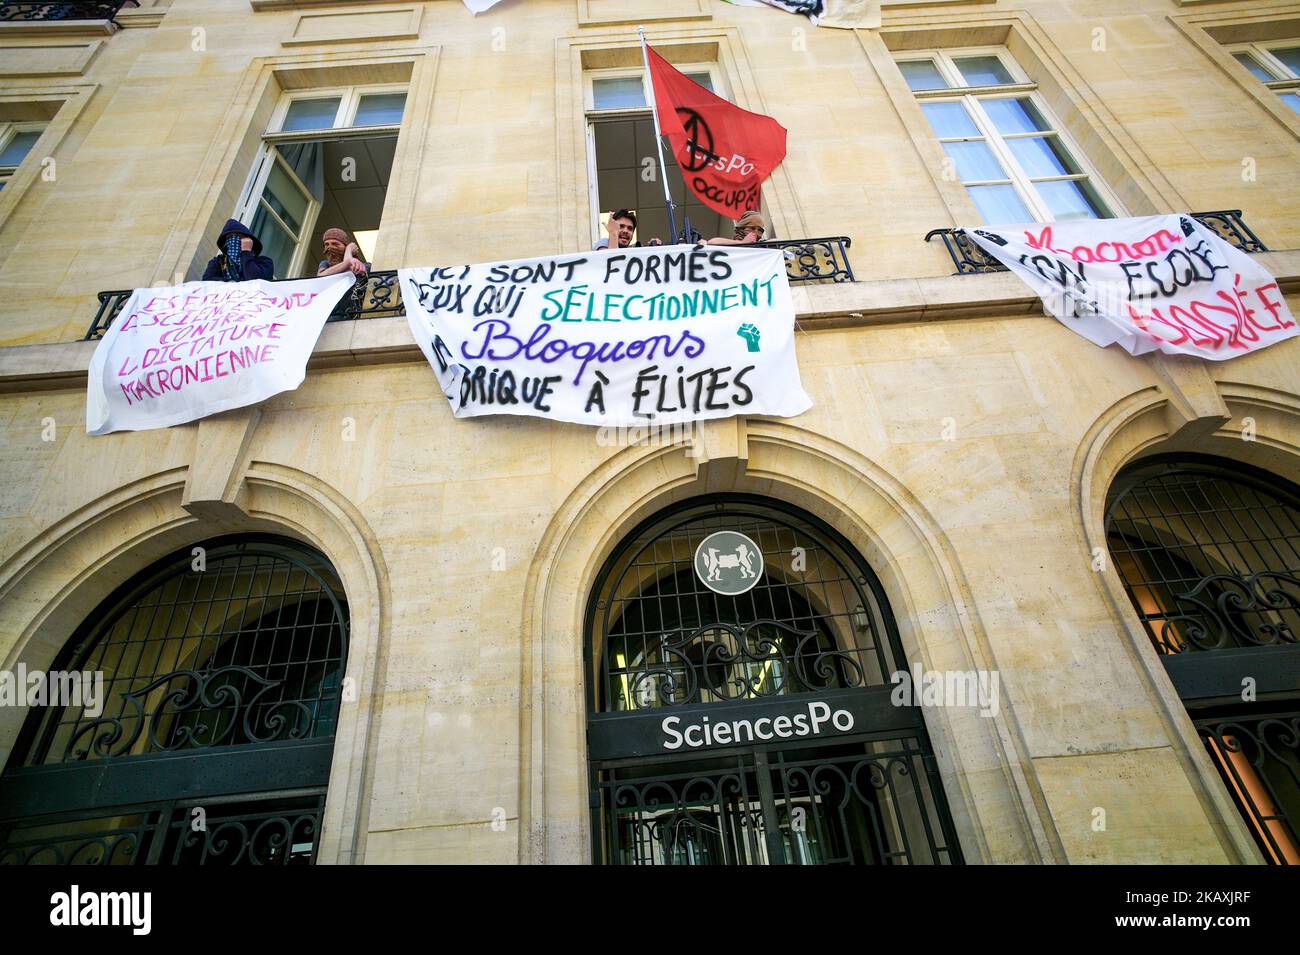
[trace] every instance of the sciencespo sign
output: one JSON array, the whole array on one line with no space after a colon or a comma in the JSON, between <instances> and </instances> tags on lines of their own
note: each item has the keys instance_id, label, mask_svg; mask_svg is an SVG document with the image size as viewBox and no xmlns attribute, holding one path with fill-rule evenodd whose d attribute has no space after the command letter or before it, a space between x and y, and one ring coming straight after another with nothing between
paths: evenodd
<instances>
[{"instance_id":1,"label":"sciencespo sign","mask_svg":"<svg viewBox=\"0 0 1300 955\"><path fill-rule=\"evenodd\" d=\"M761 746L803 742L818 743L863 732L911 728L915 722L914 708L892 704L889 688L828 690L813 696L789 697L592 714L588 727L588 746L590 758L600 760L647 756L666 756L713 751L735 746Z\"/></svg>"},{"instance_id":2,"label":"sciencespo sign","mask_svg":"<svg viewBox=\"0 0 1300 955\"><path fill-rule=\"evenodd\" d=\"M855 716L848 709L833 709L825 701L809 701L804 712L728 720L702 716L697 722L685 722L680 716L668 716L662 720L661 727L664 737L662 748L668 751L703 748L718 745L727 745L815 737L829 731L850 732L855 726Z\"/></svg>"}]
</instances>

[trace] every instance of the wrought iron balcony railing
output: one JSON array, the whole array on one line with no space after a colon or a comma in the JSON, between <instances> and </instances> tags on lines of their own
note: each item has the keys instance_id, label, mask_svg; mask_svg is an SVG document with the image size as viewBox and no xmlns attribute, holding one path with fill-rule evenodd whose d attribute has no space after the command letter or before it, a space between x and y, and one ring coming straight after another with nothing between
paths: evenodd
<instances>
[{"instance_id":1,"label":"wrought iron balcony railing","mask_svg":"<svg viewBox=\"0 0 1300 955\"><path fill-rule=\"evenodd\" d=\"M854 277L846 250L851 246L851 238L844 236L793 240L775 240L757 243L762 247L779 248L785 253L787 276L793 282L829 281L838 282L853 282Z\"/></svg>"},{"instance_id":2,"label":"wrought iron balcony railing","mask_svg":"<svg viewBox=\"0 0 1300 955\"><path fill-rule=\"evenodd\" d=\"M96 20L103 19L114 21L117 14L126 5L139 6L138 0L62 0L58 2L31 2L27 0L0 0L0 21L7 22L61 21L72 20Z\"/></svg>"},{"instance_id":3,"label":"wrought iron balcony railing","mask_svg":"<svg viewBox=\"0 0 1300 955\"><path fill-rule=\"evenodd\" d=\"M365 278L358 281L330 315L328 321L343 321L404 315L397 270L373 270ZM99 308L83 340L99 339L117 317L134 290L127 289L98 292ZM275 281L291 281L283 278Z\"/></svg>"},{"instance_id":4,"label":"wrought iron balcony railing","mask_svg":"<svg viewBox=\"0 0 1300 955\"><path fill-rule=\"evenodd\" d=\"M941 237L957 270L956 275L1005 271L1006 267L956 229L934 229L925 235L927 243L936 236ZM1192 213L1191 215L1234 246L1246 252L1263 252L1269 250L1245 223L1241 216L1241 210L1222 210L1209 212Z\"/></svg>"},{"instance_id":5,"label":"wrought iron balcony railing","mask_svg":"<svg viewBox=\"0 0 1300 955\"><path fill-rule=\"evenodd\" d=\"M824 281L839 282L854 281L846 251L852 241L847 237L824 238L765 242L761 246L783 249L786 256L786 270L789 281L797 283ZM341 321L398 316L405 314L396 270L375 270L358 282L331 315L329 321ZM101 338L120 312L134 290L127 289L98 292L98 309L83 341Z\"/></svg>"}]
</instances>

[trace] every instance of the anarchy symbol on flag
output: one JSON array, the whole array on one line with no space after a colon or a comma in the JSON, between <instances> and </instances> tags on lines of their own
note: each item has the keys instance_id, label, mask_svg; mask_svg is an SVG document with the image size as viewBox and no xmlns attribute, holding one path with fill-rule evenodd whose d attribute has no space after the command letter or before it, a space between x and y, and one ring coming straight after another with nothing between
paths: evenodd
<instances>
[{"instance_id":1,"label":"anarchy symbol on flag","mask_svg":"<svg viewBox=\"0 0 1300 955\"><path fill-rule=\"evenodd\" d=\"M770 117L747 111L720 97L674 68L647 45L645 55L653 86L661 135L669 141L687 187L705 206L732 219L740 219L746 211L760 208L762 183L786 155L786 130Z\"/></svg>"},{"instance_id":2,"label":"anarchy symbol on flag","mask_svg":"<svg viewBox=\"0 0 1300 955\"><path fill-rule=\"evenodd\" d=\"M703 169L711 162L718 158L713 150L714 140L708 126L700 114L690 108L678 107L676 111L686 137L686 149L690 159L685 165L686 171L697 172Z\"/></svg>"}]
</instances>

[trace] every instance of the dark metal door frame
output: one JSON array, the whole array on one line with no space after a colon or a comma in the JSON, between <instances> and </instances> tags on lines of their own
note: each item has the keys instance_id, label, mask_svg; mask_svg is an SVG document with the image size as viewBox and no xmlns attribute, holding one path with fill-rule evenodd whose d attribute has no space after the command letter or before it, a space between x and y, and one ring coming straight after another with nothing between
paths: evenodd
<instances>
[{"instance_id":1,"label":"dark metal door frame","mask_svg":"<svg viewBox=\"0 0 1300 955\"><path fill-rule=\"evenodd\" d=\"M765 702L727 702L653 708L640 712L599 711L604 678L596 672L593 642L608 637L597 616L606 609L602 594L619 559L653 527L694 511L676 529L698 518L720 515L773 520L773 512L808 527L834 545L854 566L856 585L865 589L878 609L879 637L889 645L884 658L906 670L905 656L883 587L857 551L841 534L813 515L779 501L752 495L721 493L692 498L654 514L631 531L607 559L588 598L583 653L588 720L588 773L594 862L612 862L618 821L603 800L614 782L630 782L627 772L639 766L671 775L676 767L713 763L745 799L757 798L760 819L748 821L745 839L734 844L750 846L751 859L757 856L752 843L761 830L768 860L786 861L779 829L777 785L786 781L783 761L802 752L814 753L834 747L840 754L826 760L822 772L832 772L832 764L845 761L849 747L895 742L917 761L916 784L927 786L923 802L934 810L921 812L926 832L931 834L932 855L954 864L963 861L936 763L919 706L894 706L889 699L892 684L781 695L775 699L787 705L815 699L853 699L855 707L870 715L855 725L874 730L816 740L777 741L668 756L647 746L647 726L668 715L721 717L760 711ZM871 754L863 750L857 763L872 763ZM756 793L747 791L752 776ZM760 620L751 625L780 622Z\"/></svg>"}]
</instances>

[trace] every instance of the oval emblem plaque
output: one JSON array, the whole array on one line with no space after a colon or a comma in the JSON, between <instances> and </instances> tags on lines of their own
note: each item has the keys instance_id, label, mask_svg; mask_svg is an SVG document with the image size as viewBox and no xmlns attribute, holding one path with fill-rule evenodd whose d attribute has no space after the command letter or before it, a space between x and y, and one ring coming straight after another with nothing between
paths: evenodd
<instances>
[{"instance_id":1,"label":"oval emblem plaque","mask_svg":"<svg viewBox=\"0 0 1300 955\"><path fill-rule=\"evenodd\" d=\"M718 531L707 536L697 548L694 558L694 568L698 577L710 590L723 595L734 596L746 593L755 586L763 572L764 564L762 553L753 540L740 532L730 531Z\"/></svg>"}]
</instances>

